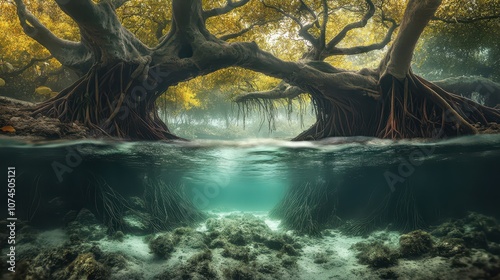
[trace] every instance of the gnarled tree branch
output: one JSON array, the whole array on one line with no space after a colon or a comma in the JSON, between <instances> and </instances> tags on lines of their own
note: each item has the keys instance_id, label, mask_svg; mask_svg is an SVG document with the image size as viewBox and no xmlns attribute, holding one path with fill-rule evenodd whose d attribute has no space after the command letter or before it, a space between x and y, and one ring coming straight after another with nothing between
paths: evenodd
<instances>
[{"instance_id":1,"label":"gnarled tree branch","mask_svg":"<svg viewBox=\"0 0 500 280\"><path fill-rule=\"evenodd\" d=\"M386 19L392 23L388 30L384 38L379 42L364 46L358 46L346 48L335 47L326 51L321 55L325 58L334 55L352 55L366 53L375 50L379 50L383 48L389 44L395 31L399 25L397 24L395 20L391 19Z\"/></svg>"},{"instance_id":2,"label":"gnarled tree branch","mask_svg":"<svg viewBox=\"0 0 500 280\"><path fill-rule=\"evenodd\" d=\"M467 24L468 23L472 23L480 21L498 19L500 18L500 14L496 14L494 15L484 16L480 17L470 18L454 18L450 19L441 17L434 16L431 20L438 21L439 21L452 24L457 23L463 23Z\"/></svg>"},{"instance_id":3,"label":"gnarled tree branch","mask_svg":"<svg viewBox=\"0 0 500 280\"><path fill-rule=\"evenodd\" d=\"M239 103L244 102L248 100L263 99L281 99L285 98L289 99L293 99L305 92L300 87L292 86L284 82L280 82L276 87L270 90L266 91L249 92L236 96L234 101Z\"/></svg>"},{"instance_id":4,"label":"gnarled tree branch","mask_svg":"<svg viewBox=\"0 0 500 280\"><path fill-rule=\"evenodd\" d=\"M3 74L3 76L8 77L13 77L21 74L36 63L46 61L52 58L54 56L47 56L49 57L41 58L32 58L29 63L28 63L24 66L16 70L8 72Z\"/></svg>"},{"instance_id":5,"label":"gnarled tree branch","mask_svg":"<svg viewBox=\"0 0 500 280\"><path fill-rule=\"evenodd\" d=\"M348 32L354 29L359 28L365 27L368 21L368 20L372 18L375 13L375 6L371 0L366 0L366 3L368 7L367 11L361 20L357 22L351 23L347 25L333 38L327 43L326 47L326 51L330 51L335 47L344 39Z\"/></svg>"},{"instance_id":6,"label":"gnarled tree branch","mask_svg":"<svg viewBox=\"0 0 500 280\"><path fill-rule=\"evenodd\" d=\"M121 7L127 2L130 0L109 0L109 1L113 6L116 10L117 9Z\"/></svg>"},{"instance_id":7,"label":"gnarled tree branch","mask_svg":"<svg viewBox=\"0 0 500 280\"><path fill-rule=\"evenodd\" d=\"M203 11L203 17L205 20L211 17L226 14L230 12L235 9L243 6L251 0L242 0L236 1L230 0L226 0L226 5L222 7L212 9L205 11Z\"/></svg>"},{"instance_id":8,"label":"gnarled tree branch","mask_svg":"<svg viewBox=\"0 0 500 280\"><path fill-rule=\"evenodd\" d=\"M25 34L35 40L43 46L64 66L74 70L81 75L89 69L93 62L93 60L89 51L82 43L61 39L54 34L33 15L27 8L22 0L15 0L19 20Z\"/></svg>"}]
</instances>

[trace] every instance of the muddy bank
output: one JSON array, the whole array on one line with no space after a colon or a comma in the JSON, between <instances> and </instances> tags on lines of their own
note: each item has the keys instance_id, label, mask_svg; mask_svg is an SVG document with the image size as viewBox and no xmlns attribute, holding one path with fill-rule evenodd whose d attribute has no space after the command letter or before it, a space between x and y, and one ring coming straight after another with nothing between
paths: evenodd
<instances>
[{"instance_id":1,"label":"muddy bank","mask_svg":"<svg viewBox=\"0 0 500 280\"><path fill-rule=\"evenodd\" d=\"M5 97L0 97L0 137L5 138L10 138L30 141L45 140L68 139L67 140L89 138L91 135L86 127L78 123L63 123L56 119L40 115L32 116L31 111L36 104Z\"/></svg>"}]
</instances>

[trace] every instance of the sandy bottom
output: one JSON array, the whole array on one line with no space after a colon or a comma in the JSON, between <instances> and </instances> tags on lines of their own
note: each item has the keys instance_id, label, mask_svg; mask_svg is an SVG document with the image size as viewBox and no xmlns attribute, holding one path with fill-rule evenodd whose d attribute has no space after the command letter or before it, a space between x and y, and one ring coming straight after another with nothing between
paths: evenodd
<instances>
[{"instance_id":1,"label":"sandy bottom","mask_svg":"<svg viewBox=\"0 0 500 280\"><path fill-rule=\"evenodd\" d=\"M17 256L16 273L4 273L1 279L308 279L500 279L499 244L492 241L500 231L496 222L490 218L479 215L445 223L428 232L418 231L404 235L393 231L376 231L367 236L348 236L338 230L326 229L319 238L282 230L279 221L268 218L266 212L212 212L209 219L191 228L185 227L152 235L115 234L111 236L104 234L104 227L88 219L69 227L40 231L27 226L20 230L20 239L16 248ZM469 233L476 237L475 225L466 223L467 219L474 221L484 219L491 222L477 240L468 240ZM7 271L5 260L2 260L2 273ZM486 243L480 244L481 238L485 235ZM7 252L2 250L3 259Z\"/></svg>"}]
</instances>

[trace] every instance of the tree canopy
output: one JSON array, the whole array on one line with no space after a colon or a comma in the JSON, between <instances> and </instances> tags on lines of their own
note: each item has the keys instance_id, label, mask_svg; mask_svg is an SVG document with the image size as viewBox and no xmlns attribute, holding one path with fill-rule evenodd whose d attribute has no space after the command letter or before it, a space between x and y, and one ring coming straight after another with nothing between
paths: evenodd
<instances>
[{"instance_id":1,"label":"tree canopy","mask_svg":"<svg viewBox=\"0 0 500 280\"><path fill-rule=\"evenodd\" d=\"M389 55L400 27L412 15L403 13L415 1L377 0L344 1L340 0L299 0L295 1L253 0L201 1L198 12L192 7L199 1L187 1L185 5L175 1L106 0L95 2L56 1L52 2L14 0L1 2L0 24L6 31L0 41L2 75L7 77L21 74L35 76L55 74L61 66L74 72L83 80L97 64L112 64L119 60L128 63L138 63L144 74L153 66L151 61L158 60L166 64L173 50L181 60L193 56L194 47L216 42L218 52L202 54L218 56L217 61L208 59L216 66L194 64L195 68L185 65L184 73L178 73L170 84L162 87L154 100L177 104L186 109L203 106L210 100L202 95L214 91L232 91L228 96L239 93L236 101L265 100L280 98L292 98L304 93L311 94L312 89L291 77L282 67L293 66L282 61L297 61L323 73L340 74L349 85L340 86L341 90L354 90L353 82L370 95L378 90L372 83L377 76L366 69L391 65L390 61L380 64L382 58L392 59ZM464 6L457 1L447 0L436 5L437 12L429 16L430 26L422 36L427 39L415 46L418 60L415 68L433 75L429 65L444 57L441 67L456 75L463 64L473 62L471 71L463 74L476 73L495 78L499 67L494 66L498 58L498 40L492 39L499 29L499 1L472 1ZM251 44L242 44L238 42L254 42L259 49L256 54L263 55L259 50L266 51L265 59L255 57L262 65L250 65L237 55L226 57L227 46L248 55L255 52ZM50 110L57 117L70 120L82 118L79 112L68 118L63 117L71 109L55 108ZM311 137L318 138L346 133L332 130ZM97 84L103 74L96 70L93 82ZM481 40L460 40L465 37L469 39L486 34ZM130 69L133 79L140 75ZM199 31L205 39L195 39ZM342 69L364 71L357 74ZM477 26L481 26L481 32L472 32ZM187 11L199 13L199 15L188 15ZM200 22L189 22L197 16ZM324 102L312 97L313 102ZM212 48L199 48L211 52ZM112 75L104 79L117 79ZM409 54L410 62L414 49ZM102 125L93 122L93 127ZM113 47L118 43L121 48Z\"/></svg>"}]
</instances>

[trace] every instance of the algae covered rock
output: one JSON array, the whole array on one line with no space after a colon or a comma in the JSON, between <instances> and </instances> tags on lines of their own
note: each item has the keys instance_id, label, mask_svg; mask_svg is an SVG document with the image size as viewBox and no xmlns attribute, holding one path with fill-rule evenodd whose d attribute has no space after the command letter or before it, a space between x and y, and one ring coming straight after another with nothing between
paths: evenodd
<instances>
[{"instance_id":1,"label":"algae covered rock","mask_svg":"<svg viewBox=\"0 0 500 280\"><path fill-rule=\"evenodd\" d=\"M59 247L61 248L55 248L43 251L28 262L20 262L18 271L16 269L15 279L67 279L65 270L78 256L78 252L72 248Z\"/></svg>"},{"instance_id":2,"label":"algae covered rock","mask_svg":"<svg viewBox=\"0 0 500 280\"><path fill-rule=\"evenodd\" d=\"M81 254L66 268L66 275L68 280L77 279L109 279L109 270L103 265L95 260L93 254L89 253Z\"/></svg>"},{"instance_id":3,"label":"algae covered rock","mask_svg":"<svg viewBox=\"0 0 500 280\"><path fill-rule=\"evenodd\" d=\"M424 231L420 230L416 230L400 236L399 242L401 255L405 257L416 257L430 252L433 248L433 242L430 234Z\"/></svg>"},{"instance_id":4,"label":"algae covered rock","mask_svg":"<svg viewBox=\"0 0 500 280\"><path fill-rule=\"evenodd\" d=\"M165 234L161 234L152 239L149 244L149 247L152 253L153 253L157 256L166 259L168 259L175 248L175 246L178 242L178 239L174 237L171 234L167 233Z\"/></svg>"},{"instance_id":5,"label":"algae covered rock","mask_svg":"<svg viewBox=\"0 0 500 280\"><path fill-rule=\"evenodd\" d=\"M356 256L361 264L365 264L375 268L388 267L397 264L398 255L396 251L379 241L375 241L370 243L364 242L360 242L353 245L353 248L359 251Z\"/></svg>"},{"instance_id":6,"label":"algae covered rock","mask_svg":"<svg viewBox=\"0 0 500 280\"><path fill-rule=\"evenodd\" d=\"M463 240L458 238L444 238L437 243L435 247L436 253L438 255L444 257L450 257L464 254L468 251L466 247Z\"/></svg>"},{"instance_id":7,"label":"algae covered rock","mask_svg":"<svg viewBox=\"0 0 500 280\"><path fill-rule=\"evenodd\" d=\"M221 255L228 258L231 258L245 262L249 262L251 260L255 259L255 255L251 253L250 249L246 247L230 245L230 244L226 246L225 246L223 251L222 251Z\"/></svg>"},{"instance_id":8,"label":"algae covered rock","mask_svg":"<svg viewBox=\"0 0 500 280\"><path fill-rule=\"evenodd\" d=\"M69 223L66 229L71 240L76 241L78 240L83 241L94 241L102 239L106 236L106 228L99 222L95 216L89 209L83 208L79 212L74 221Z\"/></svg>"},{"instance_id":9,"label":"algae covered rock","mask_svg":"<svg viewBox=\"0 0 500 280\"><path fill-rule=\"evenodd\" d=\"M212 253L210 250L206 249L194 255L190 258L186 262L179 266L174 269L168 269L159 274L153 278L159 280L182 279L220 279L212 262Z\"/></svg>"}]
</instances>

